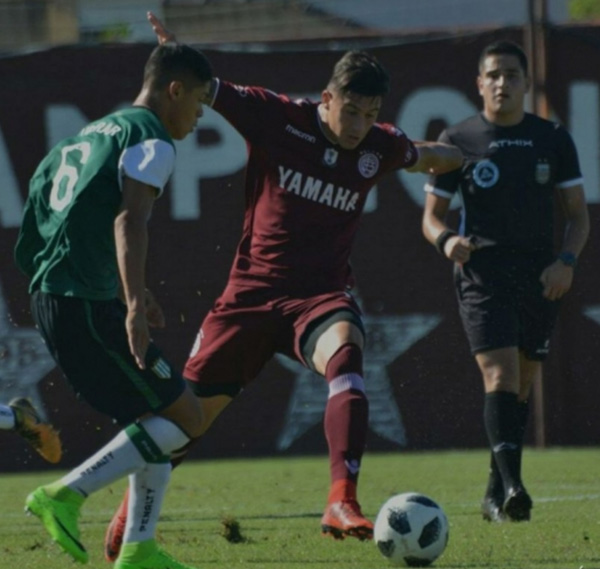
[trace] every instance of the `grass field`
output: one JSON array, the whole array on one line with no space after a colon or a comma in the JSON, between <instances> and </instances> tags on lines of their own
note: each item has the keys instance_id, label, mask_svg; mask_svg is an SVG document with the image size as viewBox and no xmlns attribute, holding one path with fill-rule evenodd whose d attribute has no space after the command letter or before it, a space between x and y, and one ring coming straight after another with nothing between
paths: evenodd
<instances>
[{"instance_id":1,"label":"grass field","mask_svg":"<svg viewBox=\"0 0 600 569\"><path fill-rule=\"evenodd\" d=\"M380 505L392 494L411 490L427 494L444 507L450 523L449 547L433 566L441 568L484 569L600 569L600 448L576 449L526 450L524 461L524 476L535 503L531 523L490 524L481 520L479 509L488 459L485 451L464 451L425 453L367 454L362 465L360 496L364 512L374 518ZM348 539L340 543L320 536L319 525L328 486L328 466L326 457L196 462L184 464L174 472L159 526L159 539L170 553L199 569L234 569L241 566L256 569L376 569L390 566L372 543ZM0 518L0 569L54 569L77 566L48 539L37 519L23 515L23 501L29 490L56 477L56 473L4 475L0 479L2 514ZM82 537L90 552L90 569L111 568L102 558L103 533L125 485L121 482L92 496L84 507L81 523ZM221 536L225 516L238 520L245 541L234 545Z\"/></svg>"}]
</instances>

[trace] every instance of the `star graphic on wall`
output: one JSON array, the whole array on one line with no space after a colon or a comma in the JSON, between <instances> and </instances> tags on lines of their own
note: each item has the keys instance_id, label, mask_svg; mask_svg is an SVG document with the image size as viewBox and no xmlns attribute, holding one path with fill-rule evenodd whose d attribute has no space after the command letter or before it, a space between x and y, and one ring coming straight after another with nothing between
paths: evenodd
<instances>
[{"instance_id":1,"label":"star graphic on wall","mask_svg":"<svg viewBox=\"0 0 600 569\"><path fill-rule=\"evenodd\" d=\"M387 367L414 344L437 326L441 320L440 315L422 314L418 313L400 316L373 316L367 315L363 317L368 341L364 354L364 370L366 391L369 399L370 411L369 427L380 436L401 446L406 446L406 435L401 415L395 400L390 378L387 372ZM309 429L322 420L328 393L326 381L320 376L314 373L297 362L281 355L277 355L278 362L296 375L294 389L289 403L284 425L277 442L277 448L282 451L288 448Z\"/></svg>"},{"instance_id":2,"label":"star graphic on wall","mask_svg":"<svg viewBox=\"0 0 600 569\"><path fill-rule=\"evenodd\" d=\"M2 403L6 403L14 397L28 397L45 419L45 413L39 390L38 384L56 365L42 341L39 333L35 328L16 327L11 323L5 296L0 282L0 392L3 398Z\"/></svg>"}]
</instances>

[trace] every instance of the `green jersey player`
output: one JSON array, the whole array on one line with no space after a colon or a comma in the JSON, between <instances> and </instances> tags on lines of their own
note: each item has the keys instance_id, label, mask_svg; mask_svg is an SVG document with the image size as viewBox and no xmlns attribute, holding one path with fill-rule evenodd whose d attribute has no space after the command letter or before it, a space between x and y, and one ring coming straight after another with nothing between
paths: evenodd
<instances>
[{"instance_id":1,"label":"green jersey player","mask_svg":"<svg viewBox=\"0 0 600 569\"><path fill-rule=\"evenodd\" d=\"M175 155L173 139L183 139L195 126L211 86L212 70L204 55L188 46L164 45L154 49L145 67L143 86L132 107L107 116L83 128L79 134L56 145L42 161L31 179L30 190L15 253L17 264L30 278L32 315L50 351L76 393L96 409L114 419L125 428L101 450L58 481L36 489L27 497L26 508L40 518L51 537L80 563L88 561L88 553L80 541L77 520L82 502L92 493L130 473L130 523L126 529L116 569L182 569L186 567L158 548L154 539L155 528L170 473L169 455L200 434L202 416L196 397L150 339L148 326L164 324L162 311L145 286L145 266L148 243L147 224L155 199L160 195L173 170Z\"/></svg>"},{"instance_id":2,"label":"green jersey player","mask_svg":"<svg viewBox=\"0 0 600 569\"><path fill-rule=\"evenodd\" d=\"M156 114L144 107L132 107L105 117L87 126L76 136L62 141L41 162L31 180L29 197L25 210L20 238L16 251L16 260L23 271L31 277L30 292L40 290L46 293L96 300L109 300L116 297L119 284L114 235L112 227L123 197L121 190L124 176L152 186L160 193L173 168L175 152L172 139Z\"/></svg>"}]
</instances>

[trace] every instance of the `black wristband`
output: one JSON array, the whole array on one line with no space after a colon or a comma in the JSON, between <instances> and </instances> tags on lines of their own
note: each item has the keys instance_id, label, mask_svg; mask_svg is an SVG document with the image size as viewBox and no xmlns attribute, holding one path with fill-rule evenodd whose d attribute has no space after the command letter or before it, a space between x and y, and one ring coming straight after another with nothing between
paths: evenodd
<instances>
[{"instance_id":1,"label":"black wristband","mask_svg":"<svg viewBox=\"0 0 600 569\"><path fill-rule=\"evenodd\" d=\"M444 252L444 247L447 241L454 236L458 235L454 230L446 229L439 235L435 241L435 246L437 250L441 255L446 256Z\"/></svg>"},{"instance_id":2,"label":"black wristband","mask_svg":"<svg viewBox=\"0 0 600 569\"><path fill-rule=\"evenodd\" d=\"M559 253L557 257L564 265L573 268L575 268L577 264L577 256L573 253L566 251L562 251L564 252Z\"/></svg>"}]
</instances>

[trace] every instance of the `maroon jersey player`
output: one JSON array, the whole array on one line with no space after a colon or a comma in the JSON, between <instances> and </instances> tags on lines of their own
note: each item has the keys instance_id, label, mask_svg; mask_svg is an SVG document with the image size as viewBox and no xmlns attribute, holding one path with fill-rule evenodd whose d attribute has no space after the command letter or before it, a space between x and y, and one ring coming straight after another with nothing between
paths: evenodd
<instances>
[{"instance_id":1,"label":"maroon jersey player","mask_svg":"<svg viewBox=\"0 0 600 569\"><path fill-rule=\"evenodd\" d=\"M330 386L324 422L330 457L331 487L321 526L323 532L339 539L348 535L364 539L372 537L373 524L362 515L355 492L368 424L368 408L362 369L364 333L360 310L348 289L353 282L348 260L368 192L385 174L401 168L439 173L460 167L463 155L457 148L441 143L414 142L394 126L375 122L390 82L387 73L375 58L363 52L349 52L339 60L319 102L295 101L262 88L240 86L215 79L209 103L233 125L246 140L249 150L245 187L246 206L243 231L226 288L202 324L184 373L201 402L205 429L276 353L283 353L323 376ZM107 534L107 557L116 548L123 517L117 512ZM161 42L174 39L151 14L150 19Z\"/></svg>"}]
</instances>

